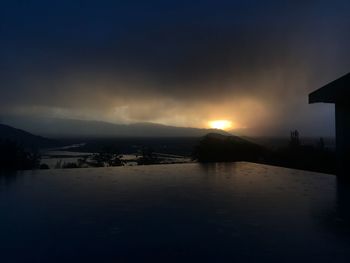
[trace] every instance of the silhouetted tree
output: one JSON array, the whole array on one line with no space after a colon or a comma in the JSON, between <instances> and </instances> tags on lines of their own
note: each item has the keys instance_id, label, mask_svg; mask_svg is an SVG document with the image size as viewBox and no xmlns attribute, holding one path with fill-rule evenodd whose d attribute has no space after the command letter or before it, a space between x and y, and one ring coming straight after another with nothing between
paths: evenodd
<instances>
[{"instance_id":1,"label":"silhouetted tree","mask_svg":"<svg viewBox=\"0 0 350 263\"><path fill-rule=\"evenodd\" d=\"M62 168L62 161L60 160L58 161L57 161L55 165L55 169L58 169Z\"/></svg>"},{"instance_id":2,"label":"silhouetted tree","mask_svg":"<svg viewBox=\"0 0 350 263\"><path fill-rule=\"evenodd\" d=\"M323 138L321 137L319 140L318 145L317 143L317 148L320 150L325 150L325 143Z\"/></svg>"},{"instance_id":3,"label":"silhouetted tree","mask_svg":"<svg viewBox=\"0 0 350 263\"><path fill-rule=\"evenodd\" d=\"M95 167L114 166L122 166L123 164L122 160L120 159L119 155L109 152L101 152L97 154L94 154L92 157L93 162L88 162L88 164Z\"/></svg>"},{"instance_id":4,"label":"silhouetted tree","mask_svg":"<svg viewBox=\"0 0 350 263\"><path fill-rule=\"evenodd\" d=\"M42 170L46 169L50 169L48 165L44 163L42 165L41 163L39 169L44 169Z\"/></svg>"},{"instance_id":5,"label":"silhouetted tree","mask_svg":"<svg viewBox=\"0 0 350 263\"><path fill-rule=\"evenodd\" d=\"M76 163L72 162L67 162L69 163L64 163L62 166L62 168L79 168L79 167Z\"/></svg>"},{"instance_id":6,"label":"silhouetted tree","mask_svg":"<svg viewBox=\"0 0 350 263\"><path fill-rule=\"evenodd\" d=\"M157 157L156 157L154 153L153 148L149 147L142 147L141 152L141 157L137 159L138 166L139 165L146 165L155 164L159 163L159 161Z\"/></svg>"},{"instance_id":7,"label":"silhouetted tree","mask_svg":"<svg viewBox=\"0 0 350 263\"><path fill-rule=\"evenodd\" d=\"M20 145L14 141L6 140L0 140L0 168L5 169L21 170L28 169L34 169L39 167L40 161L40 157L38 153L34 151L30 151L26 150Z\"/></svg>"},{"instance_id":8,"label":"silhouetted tree","mask_svg":"<svg viewBox=\"0 0 350 263\"><path fill-rule=\"evenodd\" d=\"M287 167L306 170L319 171L317 172L334 173L335 171L335 153L325 148L325 146L323 138L320 138L319 142L315 145L307 145L301 144L299 137L299 132L296 130L291 132L291 138L288 147L281 147L271 152L271 153L266 163Z\"/></svg>"},{"instance_id":9,"label":"silhouetted tree","mask_svg":"<svg viewBox=\"0 0 350 263\"><path fill-rule=\"evenodd\" d=\"M296 129L295 131L291 131L290 136L290 147L299 147L300 145L299 133Z\"/></svg>"}]
</instances>

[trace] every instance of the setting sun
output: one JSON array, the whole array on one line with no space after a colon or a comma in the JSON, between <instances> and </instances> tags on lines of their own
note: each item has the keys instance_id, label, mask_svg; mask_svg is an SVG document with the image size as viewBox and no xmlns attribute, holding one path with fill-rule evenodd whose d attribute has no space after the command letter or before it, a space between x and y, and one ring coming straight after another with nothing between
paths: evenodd
<instances>
[{"instance_id":1,"label":"setting sun","mask_svg":"<svg viewBox=\"0 0 350 263\"><path fill-rule=\"evenodd\" d=\"M210 121L209 124L210 127L216 129L220 129L224 130L228 129L232 127L232 122L228 120L213 120L215 121Z\"/></svg>"}]
</instances>

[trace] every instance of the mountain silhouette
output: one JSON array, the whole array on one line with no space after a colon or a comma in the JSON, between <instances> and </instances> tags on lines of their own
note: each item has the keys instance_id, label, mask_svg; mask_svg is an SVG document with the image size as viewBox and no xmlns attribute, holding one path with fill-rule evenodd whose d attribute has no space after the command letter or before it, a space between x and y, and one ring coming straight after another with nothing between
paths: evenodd
<instances>
[{"instance_id":1,"label":"mountain silhouette","mask_svg":"<svg viewBox=\"0 0 350 263\"><path fill-rule=\"evenodd\" d=\"M22 128L33 133L52 138L104 138L127 137L200 137L212 132L228 135L230 134L222 130L212 129L206 129L170 126L160 124L148 123L122 124L117 124L99 121L92 121L71 119L53 118L3 118L7 124Z\"/></svg>"},{"instance_id":2,"label":"mountain silhouette","mask_svg":"<svg viewBox=\"0 0 350 263\"><path fill-rule=\"evenodd\" d=\"M22 146L27 149L32 149L45 148L54 147L59 145L59 142L55 140L51 139L45 138L41 136L34 135L30 133L23 130L12 127L7 125L1 124L0 125L0 140L5 141L9 141L14 142Z\"/></svg>"},{"instance_id":3,"label":"mountain silhouette","mask_svg":"<svg viewBox=\"0 0 350 263\"><path fill-rule=\"evenodd\" d=\"M255 162L262 158L265 154L265 149L261 146L237 136L230 135L230 136L214 133L210 133L203 137L199 143L194 150L193 157L200 162L207 162L238 161L250 161Z\"/></svg>"}]
</instances>

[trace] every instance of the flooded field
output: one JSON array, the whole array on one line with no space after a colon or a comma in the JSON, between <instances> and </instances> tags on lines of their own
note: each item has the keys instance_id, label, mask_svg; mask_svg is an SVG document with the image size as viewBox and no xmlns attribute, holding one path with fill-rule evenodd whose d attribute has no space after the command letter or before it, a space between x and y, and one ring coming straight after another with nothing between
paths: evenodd
<instances>
[{"instance_id":1,"label":"flooded field","mask_svg":"<svg viewBox=\"0 0 350 263\"><path fill-rule=\"evenodd\" d=\"M349 186L337 182L336 176L241 162L202 165L197 163L164 165L28 171L0 175L0 244L1 262L230 262L349 262L350 256L350 195Z\"/></svg>"},{"instance_id":2,"label":"flooded field","mask_svg":"<svg viewBox=\"0 0 350 263\"><path fill-rule=\"evenodd\" d=\"M120 166L133 166L145 163L146 158L148 162L145 164L165 164L188 163L194 162L191 157L172 154L152 152L152 153L145 156L145 154L139 151L134 153L121 154L117 154L105 152L105 153L86 152L72 151L77 148L85 145L83 144L76 144L78 145L73 145L46 150L41 152L42 156L41 157L40 163L46 165L50 169L71 168L72 164L77 168ZM114 162L116 158L119 162Z\"/></svg>"}]
</instances>

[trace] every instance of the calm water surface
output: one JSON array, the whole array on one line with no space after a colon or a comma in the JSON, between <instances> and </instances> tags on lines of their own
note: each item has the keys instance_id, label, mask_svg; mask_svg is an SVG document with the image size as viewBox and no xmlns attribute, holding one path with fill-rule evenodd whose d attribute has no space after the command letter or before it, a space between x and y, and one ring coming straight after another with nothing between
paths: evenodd
<instances>
[{"instance_id":1,"label":"calm water surface","mask_svg":"<svg viewBox=\"0 0 350 263\"><path fill-rule=\"evenodd\" d=\"M248 163L207 164L188 164L101 168L72 169L22 172L0 176L0 262L228 262L350 262L350 188L338 182L335 176Z\"/></svg>"}]
</instances>

